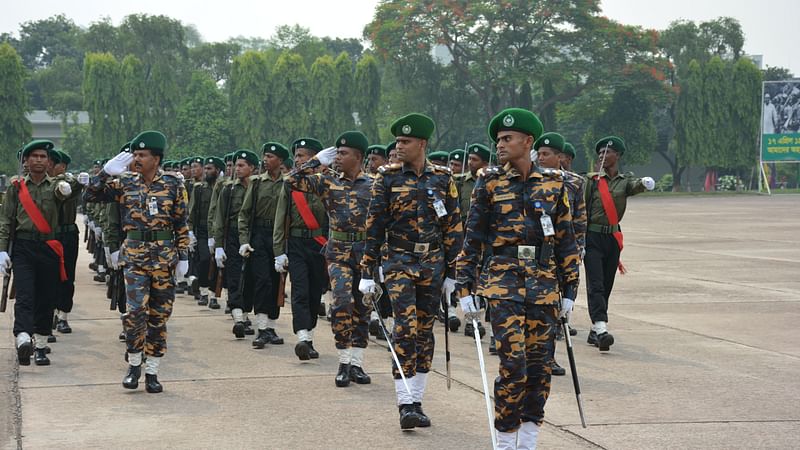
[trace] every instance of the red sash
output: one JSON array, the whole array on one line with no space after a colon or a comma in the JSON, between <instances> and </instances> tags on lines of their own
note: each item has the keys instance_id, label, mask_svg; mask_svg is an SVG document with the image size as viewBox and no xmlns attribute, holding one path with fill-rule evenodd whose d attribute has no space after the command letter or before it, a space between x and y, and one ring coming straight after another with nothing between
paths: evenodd
<instances>
[{"instance_id":1,"label":"red sash","mask_svg":"<svg viewBox=\"0 0 800 450\"><path fill-rule=\"evenodd\" d=\"M18 189L19 197L21 203L24 209L37 229L40 234L50 234L52 230L49 224L40 211L31 197L26 184L24 180L16 180L15 183ZM67 277L64 260L64 250L61 242L55 239L46 241L46 243L56 254L59 258L59 263L60 277L61 281L66 281Z\"/></svg>"},{"instance_id":2,"label":"red sash","mask_svg":"<svg viewBox=\"0 0 800 450\"><path fill-rule=\"evenodd\" d=\"M292 191L292 198L302 219L309 230L316 230L320 228L320 226L313 214L303 193L299 191ZM313 238L313 239L322 246L325 246L327 242L327 238L324 236L318 236Z\"/></svg>"},{"instance_id":3,"label":"red sash","mask_svg":"<svg viewBox=\"0 0 800 450\"><path fill-rule=\"evenodd\" d=\"M598 177L598 188L600 199L610 226L616 226L619 222L617 211L611 195L607 181L604 177ZM617 241L620 252L623 250L623 233L619 230L612 233L613 236ZM618 269L621 274L625 274L627 271L621 260L618 263Z\"/></svg>"}]
</instances>

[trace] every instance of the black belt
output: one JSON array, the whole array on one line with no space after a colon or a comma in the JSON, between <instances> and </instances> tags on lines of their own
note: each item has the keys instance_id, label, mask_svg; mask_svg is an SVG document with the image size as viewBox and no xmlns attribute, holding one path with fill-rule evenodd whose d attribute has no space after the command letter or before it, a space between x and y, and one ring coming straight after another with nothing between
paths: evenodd
<instances>
[{"instance_id":1,"label":"black belt","mask_svg":"<svg viewBox=\"0 0 800 450\"><path fill-rule=\"evenodd\" d=\"M510 257L520 259L537 259L540 253L540 247L536 246L520 245L518 246L514 245L496 247L492 248L492 253L495 255Z\"/></svg>"},{"instance_id":2,"label":"black belt","mask_svg":"<svg viewBox=\"0 0 800 450\"><path fill-rule=\"evenodd\" d=\"M17 231L15 234L15 239L29 240L38 241L45 241L52 240L56 238L55 233L42 234L37 231Z\"/></svg>"},{"instance_id":3,"label":"black belt","mask_svg":"<svg viewBox=\"0 0 800 450\"><path fill-rule=\"evenodd\" d=\"M395 247L414 253L425 253L437 250L441 247L441 242L420 243L406 240L395 237L388 237L388 244Z\"/></svg>"},{"instance_id":4,"label":"black belt","mask_svg":"<svg viewBox=\"0 0 800 450\"><path fill-rule=\"evenodd\" d=\"M56 235L61 235L73 233L78 233L79 231L77 225L73 223L74 224L69 224L63 225L56 227L55 231Z\"/></svg>"},{"instance_id":5,"label":"black belt","mask_svg":"<svg viewBox=\"0 0 800 450\"><path fill-rule=\"evenodd\" d=\"M165 240L170 240L174 239L174 235L173 231L169 230L146 230L144 231L136 230L127 231L126 238L132 240L150 242Z\"/></svg>"},{"instance_id":6,"label":"black belt","mask_svg":"<svg viewBox=\"0 0 800 450\"><path fill-rule=\"evenodd\" d=\"M619 224L613 226L609 225L590 224L587 226L587 230L590 231L605 234L612 234L620 230Z\"/></svg>"}]
</instances>

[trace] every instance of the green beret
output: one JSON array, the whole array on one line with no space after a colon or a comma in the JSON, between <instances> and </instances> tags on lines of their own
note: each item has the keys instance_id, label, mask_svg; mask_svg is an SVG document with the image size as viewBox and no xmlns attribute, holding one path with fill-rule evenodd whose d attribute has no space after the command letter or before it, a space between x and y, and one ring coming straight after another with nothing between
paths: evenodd
<instances>
[{"instance_id":1,"label":"green beret","mask_svg":"<svg viewBox=\"0 0 800 450\"><path fill-rule=\"evenodd\" d=\"M192 157L188 157L181 159L179 162L180 167L187 166L189 166L192 160Z\"/></svg>"},{"instance_id":2,"label":"green beret","mask_svg":"<svg viewBox=\"0 0 800 450\"><path fill-rule=\"evenodd\" d=\"M258 167L260 162L259 157L253 152L249 150L245 149L240 149L233 152L234 161L238 161L238 159L244 159L250 164L254 166Z\"/></svg>"},{"instance_id":3,"label":"green beret","mask_svg":"<svg viewBox=\"0 0 800 450\"><path fill-rule=\"evenodd\" d=\"M130 152L131 150L131 142L126 142L126 143L122 145L118 153L126 152Z\"/></svg>"},{"instance_id":4,"label":"green beret","mask_svg":"<svg viewBox=\"0 0 800 450\"><path fill-rule=\"evenodd\" d=\"M428 154L428 160L432 161L440 161L444 163L446 166L449 156L448 152L443 151L435 151Z\"/></svg>"},{"instance_id":5,"label":"green beret","mask_svg":"<svg viewBox=\"0 0 800 450\"><path fill-rule=\"evenodd\" d=\"M467 154L475 154L479 156L482 160L487 162L490 160L492 152L489 148L481 144L473 144L468 147Z\"/></svg>"},{"instance_id":6,"label":"green beret","mask_svg":"<svg viewBox=\"0 0 800 450\"><path fill-rule=\"evenodd\" d=\"M305 148L311 150L315 153L321 151L323 147L322 143L318 140L313 138L301 138L294 141L291 146L291 152L293 156L296 149L301 148Z\"/></svg>"},{"instance_id":7,"label":"green beret","mask_svg":"<svg viewBox=\"0 0 800 450\"><path fill-rule=\"evenodd\" d=\"M104 162L100 159L98 159L93 161L93 165L102 165L103 163Z\"/></svg>"},{"instance_id":8,"label":"green beret","mask_svg":"<svg viewBox=\"0 0 800 450\"><path fill-rule=\"evenodd\" d=\"M393 141L387 145L386 148L386 154L388 158L389 153L396 148L396 141Z\"/></svg>"},{"instance_id":9,"label":"green beret","mask_svg":"<svg viewBox=\"0 0 800 450\"><path fill-rule=\"evenodd\" d=\"M206 157L204 160L204 165L211 164L213 164L216 168L220 170L224 170L225 168L225 162L221 158L214 156L210 157Z\"/></svg>"},{"instance_id":10,"label":"green beret","mask_svg":"<svg viewBox=\"0 0 800 450\"><path fill-rule=\"evenodd\" d=\"M384 157L386 159L388 154L386 146L380 145L381 144L376 144L368 147L366 154L367 155L375 154Z\"/></svg>"},{"instance_id":11,"label":"green beret","mask_svg":"<svg viewBox=\"0 0 800 450\"><path fill-rule=\"evenodd\" d=\"M417 113L412 113L397 119L391 126L391 132L395 137L400 136L406 136L429 140L435 127L434 122L430 117Z\"/></svg>"},{"instance_id":12,"label":"green beret","mask_svg":"<svg viewBox=\"0 0 800 450\"><path fill-rule=\"evenodd\" d=\"M498 132L508 130L520 132L530 135L536 140L543 133L543 125L537 116L530 111L519 108L509 108L502 111L491 120L487 131L492 142L497 142L497 136Z\"/></svg>"},{"instance_id":13,"label":"green beret","mask_svg":"<svg viewBox=\"0 0 800 450\"><path fill-rule=\"evenodd\" d=\"M448 156L448 160L451 161L453 160L458 161L463 163L466 159L466 152L462 149L455 149L450 152Z\"/></svg>"},{"instance_id":14,"label":"green beret","mask_svg":"<svg viewBox=\"0 0 800 450\"><path fill-rule=\"evenodd\" d=\"M278 157L282 161L290 157L289 151L283 144L276 142L268 142L262 145L262 154L270 153Z\"/></svg>"},{"instance_id":15,"label":"green beret","mask_svg":"<svg viewBox=\"0 0 800 450\"><path fill-rule=\"evenodd\" d=\"M48 157L53 161L54 165L58 164L62 162L61 155L58 150L57 150L53 148L48 151Z\"/></svg>"},{"instance_id":16,"label":"green beret","mask_svg":"<svg viewBox=\"0 0 800 450\"><path fill-rule=\"evenodd\" d=\"M223 161L226 162L226 163L234 160L234 157L236 152L231 152L226 154L225 154L223 158Z\"/></svg>"},{"instance_id":17,"label":"green beret","mask_svg":"<svg viewBox=\"0 0 800 450\"><path fill-rule=\"evenodd\" d=\"M600 150L607 147L614 150L621 155L625 152L626 148L624 140L622 138L615 136L608 136L601 139L596 143L595 147L595 151L599 154Z\"/></svg>"},{"instance_id":18,"label":"green beret","mask_svg":"<svg viewBox=\"0 0 800 450\"><path fill-rule=\"evenodd\" d=\"M203 165L204 165L204 157L196 156L191 158L191 163L197 163Z\"/></svg>"},{"instance_id":19,"label":"green beret","mask_svg":"<svg viewBox=\"0 0 800 450\"><path fill-rule=\"evenodd\" d=\"M58 150L59 153L61 158L61 162L65 164L65 165L69 165L71 162L71 156L62 150Z\"/></svg>"},{"instance_id":20,"label":"green beret","mask_svg":"<svg viewBox=\"0 0 800 450\"><path fill-rule=\"evenodd\" d=\"M336 140L335 144L337 148L344 146L356 149L360 151L364 155L367 151L369 146L367 137L361 131L348 131L341 134Z\"/></svg>"},{"instance_id":21,"label":"green beret","mask_svg":"<svg viewBox=\"0 0 800 450\"><path fill-rule=\"evenodd\" d=\"M553 132L549 132L542 135L535 141L533 149L538 151L541 146L552 148L560 152L562 152L564 148L564 140L563 136L558 133Z\"/></svg>"},{"instance_id":22,"label":"green beret","mask_svg":"<svg viewBox=\"0 0 800 450\"><path fill-rule=\"evenodd\" d=\"M564 146L563 153L567 154L568 155L572 158L574 159L576 156L575 148L574 147L571 143L565 141Z\"/></svg>"},{"instance_id":23,"label":"green beret","mask_svg":"<svg viewBox=\"0 0 800 450\"><path fill-rule=\"evenodd\" d=\"M49 156L54 146L53 142L46 140L34 140L24 146L22 150L22 157L27 157L31 152L35 150L42 149L46 151Z\"/></svg>"},{"instance_id":24,"label":"green beret","mask_svg":"<svg viewBox=\"0 0 800 450\"><path fill-rule=\"evenodd\" d=\"M167 145L166 137L160 131L145 131L136 136L131 142L131 147L133 151L144 149L148 149L155 155L161 155L162 157Z\"/></svg>"}]
</instances>

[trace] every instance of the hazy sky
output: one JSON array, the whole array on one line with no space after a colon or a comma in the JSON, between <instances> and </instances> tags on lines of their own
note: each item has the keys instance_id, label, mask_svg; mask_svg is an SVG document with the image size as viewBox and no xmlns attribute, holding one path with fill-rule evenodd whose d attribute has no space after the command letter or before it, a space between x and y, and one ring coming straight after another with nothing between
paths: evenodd
<instances>
[{"instance_id":1,"label":"hazy sky","mask_svg":"<svg viewBox=\"0 0 800 450\"><path fill-rule=\"evenodd\" d=\"M264 0L260 2L236 0L215 1L208 4L194 0L139 0L135 2L121 2L105 0L59 0L9 1L4 6L0 21L0 32L16 32L21 22L39 19L62 13L74 20L78 25L85 26L103 16L109 16L116 25L125 16L132 13L164 14L196 26L206 41L221 41L237 35L270 37L277 25L298 23L311 29L312 34L319 36L360 38L363 28L372 18L377 0L294 0L286 1ZM797 51L795 23L800 17L800 0L602 0L603 14L622 23L640 25L648 28L665 29L673 20L684 19L702 21L728 15L739 20L745 34L745 53L764 55L764 64L786 67L800 77L800 55Z\"/></svg>"}]
</instances>

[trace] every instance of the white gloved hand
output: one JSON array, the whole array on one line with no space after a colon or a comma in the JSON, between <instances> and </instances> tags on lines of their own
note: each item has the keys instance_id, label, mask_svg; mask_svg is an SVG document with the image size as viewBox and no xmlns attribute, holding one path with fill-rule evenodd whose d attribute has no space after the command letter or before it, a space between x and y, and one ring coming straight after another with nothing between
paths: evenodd
<instances>
[{"instance_id":1,"label":"white gloved hand","mask_svg":"<svg viewBox=\"0 0 800 450\"><path fill-rule=\"evenodd\" d=\"M455 290L456 281L453 279L448 277L444 281L442 289L445 296L445 298L449 300L452 294Z\"/></svg>"},{"instance_id":2,"label":"white gloved hand","mask_svg":"<svg viewBox=\"0 0 800 450\"><path fill-rule=\"evenodd\" d=\"M193 250L196 248L197 240L193 232L193 231L190 230L188 233L189 241L189 247Z\"/></svg>"},{"instance_id":3,"label":"white gloved hand","mask_svg":"<svg viewBox=\"0 0 800 450\"><path fill-rule=\"evenodd\" d=\"M114 270L118 270L119 268L119 257L120 251L118 250L116 251L111 253L110 256L110 262L111 266Z\"/></svg>"},{"instance_id":4,"label":"white gloved hand","mask_svg":"<svg viewBox=\"0 0 800 450\"><path fill-rule=\"evenodd\" d=\"M127 152L122 152L118 154L104 165L103 170L106 174L113 176L119 175L123 173L128 170L128 166L130 165L134 158L134 154Z\"/></svg>"},{"instance_id":5,"label":"white gloved hand","mask_svg":"<svg viewBox=\"0 0 800 450\"><path fill-rule=\"evenodd\" d=\"M188 272L189 268L188 260L182 260L178 262L176 267L175 274L177 280L183 279Z\"/></svg>"},{"instance_id":6,"label":"white gloved hand","mask_svg":"<svg viewBox=\"0 0 800 450\"><path fill-rule=\"evenodd\" d=\"M471 295L466 296L459 299L462 310L465 314L473 314L479 312L479 308L476 304L474 297Z\"/></svg>"},{"instance_id":7,"label":"white gloved hand","mask_svg":"<svg viewBox=\"0 0 800 450\"><path fill-rule=\"evenodd\" d=\"M359 290L362 294L366 295L373 294L377 291L376 284L373 280L369 279L362 278L359 283Z\"/></svg>"},{"instance_id":8,"label":"white gloved hand","mask_svg":"<svg viewBox=\"0 0 800 450\"><path fill-rule=\"evenodd\" d=\"M185 178L183 174L180 172L176 172L175 175L180 181L182 183L186 182L185 181Z\"/></svg>"},{"instance_id":9,"label":"white gloved hand","mask_svg":"<svg viewBox=\"0 0 800 450\"><path fill-rule=\"evenodd\" d=\"M92 230L93 233L95 229L96 228L94 223L93 220L89 219L88 222L88 226L90 230Z\"/></svg>"},{"instance_id":10,"label":"white gloved hand","mask_svg":"<svg viewBox=\"0 0 800 450\"><path fill-rule=\"evenodd\" d=\"M655 187L655 182L653 178L649 177L643 177L641 180L646 189L652 191Z\"/></svg>"},{"instance_id":11,"label":"white gloved hand","mask_svg":"<svg viewBox=\"0 0 800 450\"><path fill-rule=\"evenodd\" d=\"M214 253L215 245L215 240L213 237L209 237L207 241L207 245L209 249L209 251L212 255Z\"/></svg>"},{"instance_id":12,"label":"white gloved hand","mask_svg":"<svg viewBox=\"0 0 800 450\"><path fill-rule=\"evenodd\" d=\"M63 181L59 181L61 182L58 182L57 187L58 191L64 196L69 196L72 192L71 186L67 182Z\"/></svg>"},{"instance_id":13,"label":"white gloved hand","mask_svg":"<svg viewBox=\"0 0 800 450\"><path fill-rule=\"evenodd\" d=\"M288 263L288 258L286 254L282 254L274 258L274 267L276 271L280 273L284 273L287 271Z\"/></svg>"},{"instance_id":14,"label":"white gloved hand","mask_svg":"<svg viewBox=\"0 0 800 450\"><path fill-rule=\"evenodd\" d=\"M330 166L334 160L336 156L338 149L335 147L329 147L317 153L316 157L322 165Z\"/></svg>"},{"instance_id":15,"label":"white gloved hand","mask_svg":"<svg viewBox=\"0 0 800 450\"><path fill-rule=\"evenodd\" d=\"M532 162L536 163L538 159L538 154L537 150L533 150L533 148L530 152L530 157Z\"/></svg>"},{"instance_id":16,"label":"white gloved hand","mask_svg":"<svg viewBox=\"0 0 800 450\"><path fill-rule=\"evenodd\" d=\"M8 270L10 269L12 264L11 259L7 252L3 251L1 252L0 253L0 267L4 270Z\"/></svg>"},{"instance_id":17,"label":"white gloved hand","mask_svg":"<svg viewBox=\"0 0 800 450\"><path fill-rule=\"evenodd\" d=\"M89 174L85 172L81 172L78 176L77 179L80 184L84 185L84 186L89 184L90 178Z\"/></svg>"},{"instance_id":18,"label":"white gloved hand","mask_svg":"<svg viewBox=\"0 0 800 450\"><path fill-rule=\"evenodd\" d=\"M239 254L243 257L248 257L254 250L255 249L248 244L242 244L239 249Z\"/></svg>"},{"instance_id":19,"label":"white gloved hand","mask_svg":"<svg viewBox=\"0 0 800 450\"><path fill-rule=\"evenodd\" d=\"M215 249L215 258L216 264L218 268L224 268L224 262L227 258L224 249L220 247Z\"/></svg>"},{"instance_id":20,"label":"white gloved hand","mask_svg":"<svg viewBox=\"0 0 800 450\"><path fill-rule=\"evenodd\" d=\"M574 300L565 297L561 299L561 307L559 311L559 318L566 318L568 313L572 310L574 304Z\"/></svg>"}]
</instances>

